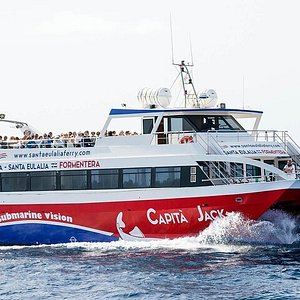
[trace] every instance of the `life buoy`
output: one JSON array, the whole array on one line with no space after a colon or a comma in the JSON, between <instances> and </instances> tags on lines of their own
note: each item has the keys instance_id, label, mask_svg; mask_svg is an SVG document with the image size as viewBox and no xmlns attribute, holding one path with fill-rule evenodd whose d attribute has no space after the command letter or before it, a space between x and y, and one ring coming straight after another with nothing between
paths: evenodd
<instances>
[{"instance_id":1,"label":"life buoy","mask_svg":"<svg viewBox=\"0 0 300 300\"><path fill-rule=\"evenodd\" d=\"M189 143L193 143L193 137L191 136L183 136L179 141L180 144Z\"/></svg>"}]
</instances>

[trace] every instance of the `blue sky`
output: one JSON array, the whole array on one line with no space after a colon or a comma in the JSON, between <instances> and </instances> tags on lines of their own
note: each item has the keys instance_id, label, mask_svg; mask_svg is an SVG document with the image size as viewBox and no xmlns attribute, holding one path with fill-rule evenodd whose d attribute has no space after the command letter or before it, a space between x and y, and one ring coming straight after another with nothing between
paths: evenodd
<instances>
[{"instance_id":1,"label":"blue sky","mask_svg":"<svg viewBox=\"0 0 300 300\"><path fill-rule=\"evenodd\" d=\"M10 119L26 121L42 132L53 131L57 133L73 130L100 130L111 107L120 107L121 102L130 107L138 106L137 97L139 90L147 86L153 88L170 87L178 73L171 63L171 53L169 15L172 15L175 60L191 61L190 41L191 36L194 65L193 73L196 90L215 89L221 102L226 102L227 106L237 108L245 107L264 111L260 129L288 130L300 144L299 120L300 100L300 49L299 34L300 22L299 13L300 3L296 1L244 1L240 0L184 1L136 1L132 0L120 1L56 1L56 0L0 1L0 88L1 110Z\"/></svg>"}]
</instances>

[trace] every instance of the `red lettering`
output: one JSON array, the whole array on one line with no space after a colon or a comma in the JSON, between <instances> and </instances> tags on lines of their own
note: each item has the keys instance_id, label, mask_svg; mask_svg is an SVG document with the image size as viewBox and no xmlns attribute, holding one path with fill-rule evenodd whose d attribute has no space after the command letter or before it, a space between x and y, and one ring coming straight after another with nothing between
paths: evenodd
<instances>
[{"instance_id":1,"label":"red lettering","mask_svg":"<svg viewBox=\"0 0 300 300\"><path fill-rule=\"evenodd\" d=\"M100 167L100 165L99 161L94 160L91 160L87 161L77 161L73 162L69 161L65 162L59 162L59 167L64 169L81 168L89 168Z\"/></svg>"}]
</instances>

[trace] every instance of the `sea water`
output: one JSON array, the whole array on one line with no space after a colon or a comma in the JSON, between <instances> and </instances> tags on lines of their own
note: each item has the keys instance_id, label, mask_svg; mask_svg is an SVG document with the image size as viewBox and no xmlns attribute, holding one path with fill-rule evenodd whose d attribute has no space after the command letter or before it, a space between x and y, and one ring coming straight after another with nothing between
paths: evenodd
<instances>
[{"instance_id":1,"label":"sea water","mask_svg":"<svg viewBox=\"0 0 300 300\"><path fill-rule=\"evenodd\" d=\"M215 220L208 228L196 237L146 242L129 242L121 241L109 243L74 243L55 245L0 247L0 299L150 299L300 299L300 249L299 220L279 211L270 211L260 220L255 222L245 219L239 214L231 214L225 218Z\"/></svg>"}]
</instances>

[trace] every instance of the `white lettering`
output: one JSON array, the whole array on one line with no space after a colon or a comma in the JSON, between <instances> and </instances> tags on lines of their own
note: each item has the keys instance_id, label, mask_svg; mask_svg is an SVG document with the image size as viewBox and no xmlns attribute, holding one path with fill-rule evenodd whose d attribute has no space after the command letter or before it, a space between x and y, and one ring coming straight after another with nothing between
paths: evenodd
<instances>
[{"instance_id":1,"label":"white lettering","mask_svg":"<svg viewBox=\"0 0 300 300\"><path fill-rule=\"evenodd\" d=\"M151 213L154 214L157 212L152 208L151 208L147 210L147 218L150 223L154 225L158 224L158 220L156 218L155 220L151 219L150 215Z\"/></svg>"},{"instance_id":2,"label":"white lettering","mask_svg":"<svg viewBox=\"0 0 300 300\"><path fill-rule=\"evenodd\" d=\"M174 212L173 214L173 218L174 217L177 219L173 222L177 223L175 222L180 223L179 218L179 212Z\"/></svg>"},{"instance_id":3,"label":"white lettering","mask_svg":"<svg viewBox=\"0 0 300 300\"><path fill-rule=\"evenodd\" d=\"M165 220L161 214L159 217L159 224L167 224Z\"/></svg>"},{"instance_id":4,"label":"white lettering","mask_svg":"<svg viewBox=\"0 0 300 300\"><path fill-rule=\"evenodd\" d=\"M205 221L212 221L219 217L220 218L225 217L226 213L224 213L224 209L220 209L208 211L203 212L201 207L199 204L197 207L199 215L198 221L200 222Z\"/></svg>"},{"instance_id":5,"label":"white lettering","mask_svg":"<svg viewBox=\"0 0 300 300\"><path fill-rule=\"evenodd\" d=\"M204 219L203 213L201 208L199 204L197 207L200 217L198 219L199 222L202 222Z\"/></svg>"},{"instance_id":6,"label":"white lettering","mask_svg":"<svg viewBox=\"0 0 300 300\"><path fill-rule=\"evenodd\" d=\"M164 215L166 223L169 224L172 220L171 214L169 213L165 213Z\"/></svg>"},{"instance_id":7,"label":"white lettering","mask_svg":"<svg viewBox=\"0 0 300 300\"><path fill-rule=\"evenodd\" d=\"M156 210L152 208L151 208L147 210L147 218L150 223L154 225L161 224L167 225L171 223L172 224L177 224L188 223L188 221L186 217L184 215L181 209L177 212L166 212L159 214L157 214Z\"/></svg>"},{"instance_id":8,"label":"white lettering","mask_svg":"<svg viewBox=\"0 0 300 300\"><path fill-rule=\"evenodd\" d=\"M188 221L182 212L181 211L180 218L181 216L180 223L186 222L184 223L188 223Z\"/></svg>"},{"instance_id":9,"label":"white lettering","mask_svg":"<svg viewBox=\"0 0 300 300\"><path fill-rule=\"evenodd\" d=\"M73 223L73 218L69 216L62 215L59 213L55 214L55 213L50 212L48 213L44 213L44 214L46 218L46 219L51 220L67 222L69 223Z\"/></svg>"},{"instance_id":10,"label":"white lettering","mask_svg":"<svg viewBox=\"0 0 300 300\"><path fill-rule=\"evenodd\" d=\"M222 209L217 211L218 212L218 216L221 218L226 216L223 214L224 210L225 209Z\"/></svg>"}]
</instances>

